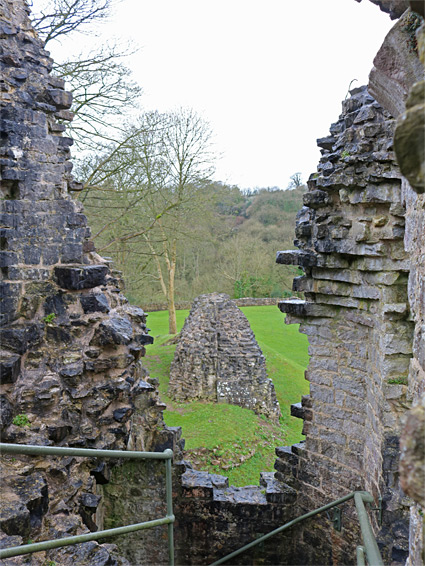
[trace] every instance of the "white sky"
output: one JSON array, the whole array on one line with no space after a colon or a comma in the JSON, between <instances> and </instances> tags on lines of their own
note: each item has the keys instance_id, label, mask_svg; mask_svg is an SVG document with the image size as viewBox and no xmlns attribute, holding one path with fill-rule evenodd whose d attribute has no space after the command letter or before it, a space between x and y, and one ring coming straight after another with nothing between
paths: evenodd
<instances>
[{"instance_id":1,"label":"white sky","mask_svg":"<svg viewBox=\"0 0 425 566\"><path fill-rule=\"evenodd\" d=\"M328 134L330 124L338 119L350 82L357 79L352 88L366 83L373 59L394 21L367 0L358 3L354 0L120 0L110 21L98 28L102 35L95 42L112 36L130 40L132 46L140 46L140 51L126 62L143 90L142 104L145 110L156 109L163 111L182 106L191 107L210 123L215 134L216 146L222 157L217 166L216 178L242 188L276 186L286 188L291 174L300 170L304 181L315 171L320 155L315 140ZM80 34L81 41L79 49L86 38ZM54 46L48 46L55 57Z\"/></svg>"}]
</instances>

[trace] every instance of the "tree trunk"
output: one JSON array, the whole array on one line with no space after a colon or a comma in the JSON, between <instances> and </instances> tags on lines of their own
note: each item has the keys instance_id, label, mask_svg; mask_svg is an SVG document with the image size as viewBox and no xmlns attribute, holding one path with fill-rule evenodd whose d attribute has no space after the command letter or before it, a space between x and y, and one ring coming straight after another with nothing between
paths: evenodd
<instances>
[{"instance_id":1,"label":"tree trunk","mask_svg":"<svg viewBox=\"0 0 425 566\"><path fill-rule=\"evenodd\" d=\"M169 318L169 334L177 334L176 312L174 294L175 296L175 288L174 283L175 275L176 261L177 249L176 251L177 244L176 240L173 239L171 249L171 257L167 259L168 279L168 294L167 298Z\"/></svg>"}]
</instances>

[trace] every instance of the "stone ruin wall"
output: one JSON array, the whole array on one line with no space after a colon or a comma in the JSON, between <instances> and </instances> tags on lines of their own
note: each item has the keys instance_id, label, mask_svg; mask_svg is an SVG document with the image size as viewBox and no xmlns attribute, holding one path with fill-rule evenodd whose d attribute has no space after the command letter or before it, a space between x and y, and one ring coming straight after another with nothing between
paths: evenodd
<instances>
[{"instance_id":1,"label":"stone ruin wall","mask_svg":"<svg viewBox=\"0 0 425 566\"><path fill-rule=\"evenodd\" d=\"M280 415L280 409L277 401L273 382L267 377L265 359L252 331L245 315L226 294L212 293L197 297L179 335L175 353L170 370L169 395L179 401L198 399L233 404L253 410L258 414L263 414L277 423Z\"/></svg>"},{"instance_id":2,"label":"stone ruin wall","mask_svg":"<svg viewBox=\"0 0 425 566\"><path fill-rule=\"evenodd\" d=\"M412 357L409 371L408 388L408 395L412 402L412 408L408 413L401 437L400 474L402 488L417 504L410 507L410 530L408 566L425 563L424 525L425 495L425 265L425 84L423 77L410 88L406 103L406 110L398 117L395 135L395 147L398 161L403 174L402 187L406 210L405 248L410 258L410 268L408 288L408 295L414 326ZM425 68L425 25L423 24L416 34L420 62ZM425 4L421 2L411 2L412 8L425 18Z\"/></svg>"},{"instance_id":3,"label":"stone ruin wall","mask_svg":"<svg viewBox=\"0 0 425 566\"><path fill-rule=\"evenodd\" d=\"M86 218L79 203L69 197L68 192L79 188L71 176L70 147L73 141L63 135L63 121L71 120L71 95L64 90L64 83L50 74L53 62L30 26L25 1L1 0L0 34L2 47L1 116L1 252L1 429L3 442L81 447L150 450L174 449L178 460L180 447L177 431L168 429L164 424L155 381L148 377L140 360L152 338L147 334L146 316L142 309L130 306L121 292L121 280L94 251ZM94 460L2 456L1 460L2 494L0 513L0 545L7 547L24 542L76 534L101 527L103 514L100 493L111 472L110 467ZM34 555L29 559L35 565L49 559L61 564L118 564L110 545L87 544ZM152 502L161 497L158 479L146 493ZM16 415L24 415L29 425L22 426L12 423ZM19 564L22 558L5 560L5 564ZM161 479L164 474L162 468L156 473ZM166 549L161 545L160 556Z\"/></svg>"},{"instance_id":4,"label":"stone ruin wall","mask_svg":"<svg viewBox=\"0 0 425 566\"><path fill-rule=\"evenodd\" d=\"M354 490L370 490L376 501L383 495L385 503L385 519L391 560L402 562L407 549L407 531L402 539L392 532L392 526L407 524L397 480L400 416L404 414L413 329L407 302L408 257L403 245L405 211L401 204L401 177L393 150L394 121L367 92L366 88L352 90L352 96L344 102L341 117L330 129L331 136L318 140L322 155L317 174L310 176L303 209L298 214L296 229L298 252L279 252L278 263L295 263L304 269L305 275L294 280L294 289L305 293L305 300L282 301L279 308L287 314L286 322L300 322L300 331L308 335L310 360L306 378L310 383L310 395L302 400L306 444L278 450L277 476L298 490L300 506L307 511ZM353 548L353 533L349 522L341 537L350 543L346 550L342 541L328 540L324 552L334 552L332 559L344 564ZM330 556L319 555L317 546L314 554L304 557L314 563L330 563ZM325 523L321 539L323 544L332 532ZM311 537L306 544L312 553ZM393 550L391 540L397 545Z\"/></svg>"},{"instance_id":5,"label":"stone ruin wall","mask_svg":"<svg viewBox=\"0 0 425 566\"><path fill-rule=\"evenodd\" d=\"M307 509L350 489L368 489L376 498L383 497L383 526L373 522L385 563L420 564L424 562L422 524L424 497L424 302L424 91L423 70L411 45L412 35L406 28L407 12L388 35L377 57L370 78L370 90L387 111L357 89L352 99L344 103L340 120L330 128L331 136L318 141L323 156L317 174L311 177L304 207L298 216L296 232L299 251L278 253L277 262L300 264L306 276L294 281L294 289L305 291L305 301L283 301L279 307L288 314L288 322L301 322L301 330L309 336L310 364L306 374L312 392L293 413L304 418L305 444L277 450L276 475L298 489L298 502ZM296 543L305 553L305 559L313 561L349 561L349 550L325 522L315 525L319 537L312 537L308 526ZM404 106L411 87L407 113L395 120ZM424 26L418 31L419 48L423 47ZM393 135L397 125L395 142L398 164L393 148ZM343 538L350 540L348 529L343 528ZM393 17L398 17L408 6L403 2L403 8ZM319 546L328 538L322 553ZM407 412L413 401L414 410ZM400 435L402 447L400 467Z\"/></svg>"},{"instance_id":6,"label":"stone ruin wall","mask_svg":"<svg viewBox=\"0 0 425 566\"><path fill-rule=\"evenodd\" d=\"M120 279L94 251L80 206L68 197L68 190L78 189L70 177L69 140L63 136L61 120L70 119L70 99L59 82L50 75L51 61L28 24L24 1L0 0L2 52L1 58L6 77L2 85L2 188L5 194L1 219L2 314L2 435L6 442L161 450L169 446L176 451L174 484L177 564L206 564L307 510L355 488L366 489L384 498L384 526L373 525L387 549L385 560L403 563L408 551L407 515L411 512L410 565L421 563L420 509L399 490L398 440L411 399L415 403L402 436L402 485L408 495L423 506L423 484L417 482L420 459L420 423L423 418L423 289L424 265L423 194L410 174L412 165L402 165L403 179L395 162L391 141L395 122L362 88L353 92L328 139L319 140L324 154L317 174L311 178L305 206L296 223L300 252L279 255L279 261L303 265L307 276L295 281L296 288L306 292L306 302L285 303L293 321L300 321L310 340L311 364L307 374L312 390L296 413L304 418L306 443L277 449L276 473L262 474L260 487L230 488L225 478L193 470L180 459L180 430L165 428L155 381L147 376L139 360L149 340L144 312L129 306L120 291ZM3 456L1 461L7 496L2 503L0 545L9 546L33 538L69 535L131 519L160 510L162 470L99 467L97 462ZM342 534L332 530L331 519L310 522L297 534L273 539L234 563L351 563L359 534L349 505L345 505ZM86 544L31 557L35 565L47 558L63 564L126 564L109 545ZM150 564L152 552L165 562L163 531L157 529L144 541L116 542L131 563ZM12 425L13 416L22 413L29 415L30 427ZM378 4L399 4L406 0L380 0ZM50 324L44 317L56 314Z\"/></svg>"}]
</instances>

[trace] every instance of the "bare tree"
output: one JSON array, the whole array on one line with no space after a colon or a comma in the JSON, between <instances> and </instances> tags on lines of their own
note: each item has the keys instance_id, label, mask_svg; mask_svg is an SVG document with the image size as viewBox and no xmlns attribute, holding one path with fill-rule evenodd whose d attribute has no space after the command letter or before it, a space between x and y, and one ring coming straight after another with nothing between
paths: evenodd
<instances>
[{"instance_id":1,"label":"bare tree","mask_svg":"<svg viewBox=\"0 0 425 566\"><path fill-rule=\"evenodd\" d=\"M300 172L297 172L290 176L291 180L287 187L289 190L297 188L303 185L303 184Z\"/></svg>"},{"instance_id":2,"label":"bare tree","mask_svg":"<svg viewBox=\"0 0 425 566\"><path fill-rule=\"evenodd\" d=\"M73 104L71 110L75 114L73 122L67 124L68 133L74 140L77 151L76 170L80 174L81 165L78 158L78 152L89 150L94 153L104 152L110 142L122 142L124 117L137 106L142 90L131 78L131 72L124 63L125 58L134 53L127 47L121 47L111 44L101 45L93 51L74 54L64 61L55 60L53 71L56 76L65 80L68 88L73 94ZM110 14L114 0L44 0L44 6L32 15L33 24L39 35L46 45L50 43L54 55L54 41L68 40L77 33L93 32L94 25L106 19Z\"/></svg>"},{"instance_id":3,"label":"bare tree","mask_svg":"<svg viewBox=\"0 0 425 566\"><path fill-rule=\"evenodd\" d=\"M84 32L90 26L99 21L103 20L109 16L112 2L109 0L51 0L37 12L33 10L32 19L32 24L37 31L39 36L44 42L45 47L51 41L62 36L66 36L75 31Z\"/></svg>"},{"instance_id":4,"label":"bare tree","mask_svg":"<svg viewBox=\"0 0 425 566\"><path fill-rule=\"evenodd\" d=\"M113 45L101 47L97 52L87 53L61 63L56 63L54 67L55 74L67 82L73 95L73 103L72 110L75 114L74 120L69 124L69 133L74 140L78 150L84 150L89 149L98 151L111 142L115 142L122 137L124 130L123 121L128 112L136 107L142 92L141 88L131 79L131 72L121 61L131 53L127 51L122 51Z\"/></svg>"},{"instance_id":5,"label":"bare tree","mask_svg":"<svg viewBox=\"0 0 425 566\"><path fill-rule=\"evenodd\" d=\"M137 254L141 258L138 262L139 277L155 277L167 302L169 313L169 334L176 334L175 295L175 280L179 243L195 234L198 225L196 218L204 213L210 197L206 190L207 181L213 173L213 154L211 140L212 133L208 125L193 110L182 110L161 114L155 112L147 113L133 129L131 137L127 137L121 149L112 157L103 159L111 171L115 169L114 175L107 178L86 201L86 210L93 212L99 251L108 251L121 259L129 253ZM96 199L96 193L104 200L101 209Z\"/></svg>"},{"instance_id":6,"label":"bare tree","mask_svg":"<svg viewBox=\"0 0 425 566\"><path fill-rule=\"evenodd\" d=\"M213 155L211 145L212 133L208 124L204 121L192 110L182 109L164 116L165 126L159 133L160 139L154 155L145 153L142 160L149 182L156 186L156 191L148 196L145 202L149 206L151 220L156 219L155 227L143 235L152 255L161 289L167 301L169 317L169 334L177 333L175 301L175 279L177 259L177 243L193 232L191 219L199 213L208 200L202 189L213 172ZM144 148L149 150L149 146L145 143Z\"/></svg>"}]
</instances>

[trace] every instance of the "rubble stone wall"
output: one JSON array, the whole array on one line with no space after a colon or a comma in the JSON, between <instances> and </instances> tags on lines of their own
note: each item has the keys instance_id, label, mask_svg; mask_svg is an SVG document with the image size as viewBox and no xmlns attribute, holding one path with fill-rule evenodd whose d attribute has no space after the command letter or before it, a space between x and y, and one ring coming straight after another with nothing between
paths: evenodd
<instances>
[{"instance_id":1,"label":"rubble stone wall","mask_svg":"<svg viewBox=\"0 0 425 566\"><path fill-rule=\"evenodd\" d=\"M303 207L297 216L296 231L298 251L278 252L277 262L301 265L306 275L294 280L294 290L304 292L306 300L288 300L280 302L280 309L287 314L286 322L300 322L300 331L308 335L310 359L306 377L310 384L310 395L303 398L301 416L304 420L305 444L277 450L277 477L298 490L300 505L307 510L354 490L368 489L377 503L380 496L384 501L384 525L373 523L385 550L385 561L403 562L408 555L408 504L399 487L398 478L399 436L407 398L409 365L412 353L413 326L410 316L407 294L409 259L403 243L405 210L402 202L401 177L393 149L394 119L362 88L353 90L350 98L343 102L343 111L338 121L330 127L330 136L318 140L322 155L317 173L310 177ZM329 542L341 563L349 562L349 550L343 541L346 533L345 528L341 541L336 534ZM310 563L320 563L322 557L309 545L305 545ZM357 528L347 522L355 536ZM321 539L331 536L322 532Z\"/></svg>"},{"instance_id":2,"label":"rubble stone wall","mask_svg":"<svg viewBox=\"0 0 425 566\"><path fill-rule=\"evenodd\" d=\"M52 61L29 23L26 3L22 0L0 0L1 79L1 209L0 213L1 321L1 429L3 442L26 444L149 450L174 448L178 460L179 448L175 433L165 427L155 381L149 378L140 361L151 338L146 331L146 316L142 309L130 306L121 292L121 279L95 251L80 203L71 199L68 192L79 188L71 176L70 148L72 140L64 136L63 120L71 120L71 95L64 90L64 83L50 74ZM71 535L100 528L103 522L96 523L95 513L104 505L98 493L101 485L108 484L111 466L93 460L2 456L1 460L2 496L0 514L0 544L7 547L25 542ZM95 543L86 544L33 555L29 561L38 565L49 559L59 564L124 564L126 560L113 556L113 548ZM152 500L160 483L149 486ZM8 560L8 564L21 563L18 558Z\"/></svg>"},{"instance_id":3,"label":"rubble stone wall","mask_svg":"<svg viewBox=\"0 0 425 566\"><path fill-rule=\"evenodd\" d=\"M177 400L201 399L234 404L254 410L258 414L263 414L278 422L280 411L272 381L267 377L264 357L247 320L244 314L226 294L214 293L200 296L196 299L180 333L173 361L170 370L169 394Z\"/></svg>"},{"instance_id":4,"label":"rubble stone wall","mask_svg":"<svg viewBox=\"0 0 425 566\"><path fill-rule=\"evenodd\" d=\"M293 505L296 498L295 490L276 481L272 472L262 473L258 486L233 487L229 485L226 477L187 468L183 475L178 499L176 533L176 556L179 564L192 565L210 564L291 520L294 515ZM230 563L235 565L264 564L294 565L288 550L293 533L288 532L277 535L232 559Z\"/></svg>"},{"instance_id":5,"label":"rubble stone wall","mask_svg":"<svg viewBox=\"0 0 425 566\"><path fill-rule=\"evenodd\" d=\"M424 526L423 516L425 509L425 81L422 79L412 85L406 104L406 110L398 117L395 138L395 147L398 161L403 175L403 194L406 205L406 220L405 247L410 257L410 267L408 293L410 306L415 326L413 341L413 354L410 367L408 396L412 401L412 408L407 415L406 421L401 438L400 476L403 489L416 503L410 508L410 529L408 566L425 563ZM422 65L425 66L425 24L416 31L418 52ZM411 2L412 8L424 18L425 6L422 2Z\"/></svg>"}]
</instances>

